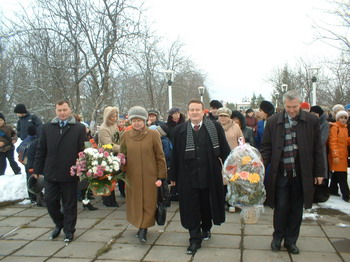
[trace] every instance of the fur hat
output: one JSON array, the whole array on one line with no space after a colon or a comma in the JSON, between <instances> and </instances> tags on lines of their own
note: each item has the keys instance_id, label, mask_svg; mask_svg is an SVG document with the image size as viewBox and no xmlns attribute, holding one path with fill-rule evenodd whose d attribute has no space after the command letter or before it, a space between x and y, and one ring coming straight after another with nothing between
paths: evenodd
<instances>
[{"instance_id":1,"label":"fur hat","mask_svg":"<svg viewBox=\"0 0 350 262\"><path fill-rule=\"evenodd\" d=\"M29 126L28 126L27 130L27 134L31 136L33 136L37 135L37 130L35 126L31 125Z\"/></svg>"},{"instance_id":2,"label":"fur hat","mask_svg":"<svg viewBox=\"0 0 350 262\"><path fill-rule=\"evenodd\" d=\"M315 105L314 107L313 105L310 109L310 113L312 112L317 113L320 117L324 112L324 111L320 106Z\"/></svg>"},{"instance_id":3,"label":"fur hat","mask_svg":"<svg viewBox=\"0 0 350 262\"><path fill-rule=\"evenodd\" d=\"M333 106L332 111L335 112L342 110L345 110L344 106L340 104L337 104Z\"/></svg>"},{"instance_id":4,"label":"fur hat","mask_svg":"<svg viewBox=\"0 0 350 262\"><path fill-rule=\"evenodd\" d=\"M231 117L232 112L229 108L223 107L222 107L217 110L217 114L218 116L223 115L230 117Z\"/></svg>"},{"instance_id":5,"label":"fur hat","mask_svg":"<svg viewBox=\"0 0 350 262\"><path fill-rule=\"evenodd\" d=\"M264 112L269 116L273 115L275 110L275 109L272 103L268 101L264 100L265 101L262 101L260 105L260 109Z\"/></svg>"},{"instance_id":6,"label":"fur hat","mask_svg":"<svg viewBox=\"0 0 350 262\"><path fill-rule=\"evenodd\" d=\"M310 110L310 106L311 107L309 103L307 102L302 102L300 106L301 109L306 109Z\"/></svg>"},{"instance_id":7,"label":"fur hat","mask_svg":"<svg viewBox=\"0 0 350 262\"><path fill-rule=\"evenodd\" d=\"M210 107L213 108L219 109L219 108L223 107L222 103L217 100L212 100L210 103Z\"/></svg>"},{"instance_id":8,"label":"fur hat","mask_svg":"<svg viewBox=\"0 0 350 262\"><path fill-rule=\"evenodd\" d=\"M5 121L6 121L4 116L1 112L0 114L0 118L4 120Z\"/></svg>"},{"instance_id":9,"label":"fur hat","mask_svg":"<svg viewBox=\"0 0 350 262\"><path fill-rule=\"evenodd\" d=\"M45 177L41 176L37 178L36 178L32 175L28 178L27 185L28 191L34 194L38 194L43 190L44 186L44 178Z\"/></svg>"},{"instance_id":10,"label":"fur hat","mask_svg":"<svg viewBox=\"0 0 350 262\"><path fill-rule=\"evenodd\" d=\"M348 118L349 118L349 116L347 112L343 110L339 111L336 115L336 119L337 121L340 117L345 116Z\"/></svg>"},{"instance_id":11,"label":"fur hat","mask_svg":"<svg viewBox=\"0 0 350 262\"><path fill-rule=\"evenodd\" d=\"M17 104L14 109L14 113L18 113L23 114L29 113L28 112L24 104Z\"/></svg>"},{"instance_id":12,"label":"fur hat","mask_svg":"<svg viewBox=\"0 0 350 262\"><path fill-rule=\"evenodd\" d=\"M168 115L172 116L174 114L180 112L180 108L176 107L171 108L168 112Z\"/></svg>"},{"instance_id":13,"label":"fur hat","mask_svg":"<svg viewBox=\"0 0 350 262\"><path fill-rule=\"evenodd\" d=\"M148 113L146 109L140 106L135 106L131 108L130 108L128 112L128 118L130 121L134 118L139 118L145 121L147 121L148 117Z\"/></svg>"},{"instance_id":14,"label":"fur hat","mask_svg":"<svg viewBox=\"0 0 350 262\"><path fill-rule=\"evenodd\" d=\"M148 115L153 114L157 116L158 118L159 114L159 111L156 109L151 109L149 110L148 111Z\"/></svg>"},{"instance_id":15,"label":"fur hat","mask_svg":"<svg viewBox=\"0 0 350 262\"><path fill-rule=\"evenodd\" d=\"M350 109L350 104L345 105L345 108L344 108L346 111Z\"/></svg>"}]
</instances>

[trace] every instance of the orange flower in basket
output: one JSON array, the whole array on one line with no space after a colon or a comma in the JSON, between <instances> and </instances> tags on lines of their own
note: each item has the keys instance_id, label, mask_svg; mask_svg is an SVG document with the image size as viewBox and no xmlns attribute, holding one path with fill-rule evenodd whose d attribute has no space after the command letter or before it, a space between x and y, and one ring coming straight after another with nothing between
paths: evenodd
<instances>
[{"instance_id":1,"label":"orange flower in basket","mask_svg":"<svg viewBox=\"0 0 350 262\"><path fill-rule=\"evenodd\" d=\"M246 171L243 171L239 173L240 178L243 180L247 180L250 174L250 173Z\"/></svg>"},{"instance_id":2,"label":"orange flower in basket","mask_svg":"<svg viewBox=\"0 0 350 262\"><path fill-rule=\"evenodd\" d=\"M241 160L242 164L242 165L246 165L250 163L252 160L253 159L249 156L244 156L244 158L243 156Z\"/></svg>"},{"instance_id":3,"label":"orange flower in basket","mask_svg":"<svg viewBox=\"0 0 350 262\"><path fill-rule=\"evenodd\" d=\"M260 181L260 177L258 173L252 173L248 178L249 182L255 184L253 183L258 183Z\"/></svg>"},{"instance_id":4,"label":"orange flower in basket","mask_svg":"<svg viewBox=\"0 0 350 262\"><path fill-rule=\"evenodd\" d=\"M239 174L237 173L236 173L228 180L232 182L233 182L237 180L239 178Z\"/></svg>"}]
</instances>

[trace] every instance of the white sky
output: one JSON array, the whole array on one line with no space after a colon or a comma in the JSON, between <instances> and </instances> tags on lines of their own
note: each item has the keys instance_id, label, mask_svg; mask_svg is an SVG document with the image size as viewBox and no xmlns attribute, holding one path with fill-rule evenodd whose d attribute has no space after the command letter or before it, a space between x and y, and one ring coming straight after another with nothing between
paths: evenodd
<instances>
[{"instance_id":1,"label":"white sky","mask_svg":"<svg viewBox=\"0 0 350 262\"><path fill-rule=\"evenodd\" d=\"M240 102L243 97L251 98L253 93L261 94L267 99L271 98L272 89L271 85L265 82L273 70L283 67L286 63L292 67L296 66L296 62L301 56L306 61L318 61L326 55L334 54L338 51L325 44L313 41L312 20L319 20L325 7L326 0L252 0L248 1L218 0L214 1L204 0L146 0L146 5L149 9L150 19L154 21L154 28L170 42L178 38L184 43L186 52L208 76L207 86L211 92L212 98L232 102Z\"/></svg>"},{"instance_id":2,"label":"white sky","mask_svg":"<svg viewBox=\"0 0 350 262\"><path fill-rule=\"evenodd\" d=\"M147 10L147 15L152 26L169 44L178 38L185 44L184 51L207 76L206 87L210 88L211 98L238 103L245 97L251 98L253 93L263 95L266 99L270 100L273 87L266 81L274 69L281 68L286 64L293 68L300 57L307 61L317 62L326 57L336 56L337 50L319 41L314 41L313 20L322 20L328 22L323 13L327 6L327 0L252 0L248 1L220 0L213 1L205 0L144 0ZM5 14L19 6L18 2L25 5L30 0L0 0L0 10Z\"/></svg>"}]
</instances>

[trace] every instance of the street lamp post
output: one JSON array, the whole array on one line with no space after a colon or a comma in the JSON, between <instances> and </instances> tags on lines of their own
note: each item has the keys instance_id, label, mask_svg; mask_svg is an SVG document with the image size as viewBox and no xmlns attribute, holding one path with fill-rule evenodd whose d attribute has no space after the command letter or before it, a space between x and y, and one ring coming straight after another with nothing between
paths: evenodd
<instances>
[{"instance_id":1,"label":"street lamp post","mask_svg":"<svg viewBox=\"0 0 350 262\"><path fill-rule=\"evenodd\" d=\"M174 72L171 70L165 70L164 72L166 80L167 80L168 88L168 93L169 107L169 111L172 107L172 84L174 80Z\"/></svg>"},{"instance_id":2,"label":"street lamp post","mask_svg":"<svg viewBox=\"0 0 350 262\"><path fill-rule=\"evenodd\" d=\"M201 86L199 88L198 86L198 90L200 97L202 104L203 102L203 98L205 87Z\"/></svg>"},{"instance_id":3,"label":"street lamp post","mask_svg":"<svg viewBox=\"0 0 350 262\"><path fill-rule=\"evenodd\" d=\"M288 85L286 84L282 84L281 87L283 94L288 91Z\"/></svg>"},{"instance_id":4,"label":"street lamp post","mask_svg":"<svg viewBox=\"0 0 350 262\"><path fill-rule=\"evenodd\" d=\"M317 83L316 85L317 80L316 76L318 72L319 68L317 67L313 67L315 68L309 68L308 70L312 72L312 76L313 75L311 79L312 85L312 104L313 106L317 104L317 100L316 95Z\"/></svg>"}]
</instances>

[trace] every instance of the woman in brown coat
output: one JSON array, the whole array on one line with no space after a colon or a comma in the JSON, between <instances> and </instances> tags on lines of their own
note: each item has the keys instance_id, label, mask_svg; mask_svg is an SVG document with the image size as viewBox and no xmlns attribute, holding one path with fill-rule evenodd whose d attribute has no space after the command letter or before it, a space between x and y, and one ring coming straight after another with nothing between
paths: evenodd
<instances>
[{"instance_id":1,"label":"woman in brown coat","mask_svg":"<svg viewBox=\"0 0 350 262\"><path fill-rule=\"evenodd\" d=\"M148 228L155 225L155 217L157 198L157 187L155 183L161 178L166 178L166 164L161 142L159 135L156 130L150 130L146 125L148 114L144 107L136 106L130 109L128 113L132 128L124 133L121 140L121 152L126 155L126 177L127 181L126 194L127 220L134 226L138 228L137 236L141 242L146 242L147 238L146 236Z\"/></svg>"}]
</instances>

